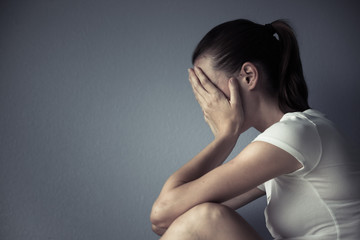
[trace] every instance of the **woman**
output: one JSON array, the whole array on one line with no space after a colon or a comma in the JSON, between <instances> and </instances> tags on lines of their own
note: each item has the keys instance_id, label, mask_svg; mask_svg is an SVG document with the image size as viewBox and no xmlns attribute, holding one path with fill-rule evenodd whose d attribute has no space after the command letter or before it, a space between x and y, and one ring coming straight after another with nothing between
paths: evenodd
<instances>
[{"instance_id":1,"label":"woman","mask_svg":"<svg viewBox=\"0 0 360 240\"><path fill-rule=\"evenodd\" d=\"M308 93L302 70L297 41L291 27L280 19L269 24L262 25L246 20L237 20L224 23L214 28L200 41L193 54L193 69L189 69L189 77L195 96L203 111L205 119L214 134L214 140L197 155L169 177L153 207L151 217L154 231L164 239L238 239L262 239L235 210L266 193L268 205L265 212L267 226L274 239L360 239L358 228L360 224L360 192L356 184L360 181L359 166L350 160L344 141L331 122L324 117L320 112L310 109L307 100ZM235 145L239 136L251 126L261 132L258 137L229 162L223 164Z\"/></svg>"}]
</instances>

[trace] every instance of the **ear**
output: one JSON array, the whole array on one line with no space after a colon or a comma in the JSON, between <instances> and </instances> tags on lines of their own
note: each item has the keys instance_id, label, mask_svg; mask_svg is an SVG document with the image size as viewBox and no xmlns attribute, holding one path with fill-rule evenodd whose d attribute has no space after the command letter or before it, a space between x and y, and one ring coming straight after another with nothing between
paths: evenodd
<instances>
[{"instance_id":1,"label":"ear","mask_svg":"<svg viewBox=\"0 0 360 240\"><path fill-rule=\"evenodd\" d=\"M250 62L245 62L242 66L241 70L238 76L238 79L240 79L240 83L245 89L252 90L257 86L259 76L257 67L252 63Z\"/></svg>"}]
</instances>

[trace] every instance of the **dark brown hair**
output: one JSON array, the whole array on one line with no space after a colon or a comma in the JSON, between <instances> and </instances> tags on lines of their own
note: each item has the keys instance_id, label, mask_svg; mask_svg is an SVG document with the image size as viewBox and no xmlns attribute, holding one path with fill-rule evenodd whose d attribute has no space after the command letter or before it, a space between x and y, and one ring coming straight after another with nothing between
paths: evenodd
<instances>
[{"instance_id":1,"label":"dark brown hair","mask_svg":"<svg viewBox=\"0 0 360 240\"><path fill-rule=\"evenodd\" d=\"M285 113L295 111L303 111L309 108L308 101L308 92L306 83L304 78L298 45L294 32L290 26L283 20L278 20L264 26L244 19L239 19L218 25L208 32L198 44L193 53L192 59L193 65L197 58L205 54L212 56L214 60L214 68L218 70L222 70L231 75L238 73L245 62L251 62L262 69L267 79L266 88L269 93L277 96L280 109Z\"/></svg>"}]
</instances>

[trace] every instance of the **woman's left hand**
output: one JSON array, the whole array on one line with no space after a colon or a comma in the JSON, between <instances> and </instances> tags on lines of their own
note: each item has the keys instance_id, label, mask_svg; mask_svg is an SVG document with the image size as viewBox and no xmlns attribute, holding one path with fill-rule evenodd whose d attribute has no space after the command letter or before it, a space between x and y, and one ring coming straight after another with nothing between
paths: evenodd
<instances>
[{"instance_id":1,"label":"woman's left hand","mask_svg":"<svg viewBox=\"0 0 360 240\"><path fill-rule=\"evenodd\" d=\"M210 127L216 139L218 137L232 136L237 138L240 134L244 119L244 115L241 100L239 93L239 87L237 82L234 78L230 78L228 83L230 92L230 99L227 99L224 93L215 86L207 77L200 68L196 67L194 69L189 69L189 79L193 89L195 96L203 111L205 120Z\"/></svg>"}]
</instances>

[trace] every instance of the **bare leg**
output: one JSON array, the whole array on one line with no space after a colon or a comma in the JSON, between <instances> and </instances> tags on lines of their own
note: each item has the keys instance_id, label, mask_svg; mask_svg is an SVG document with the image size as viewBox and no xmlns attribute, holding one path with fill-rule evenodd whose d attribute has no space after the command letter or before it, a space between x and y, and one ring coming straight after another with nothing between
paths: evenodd
<instances>
[{"instance_id":1,"label":"bare leg","mask_svg":"<svg viewBox=\"0 0 360 240\"><path fill-rule=\"evenodd\" d=\"M182 215L173 222L161 239L162 240L213 240L225 239L228 240L260 240L261 238L251 226L235 211L230 208L220 204L212 203L205 203L194 207Z\"/></svg>"}]
</instances>

